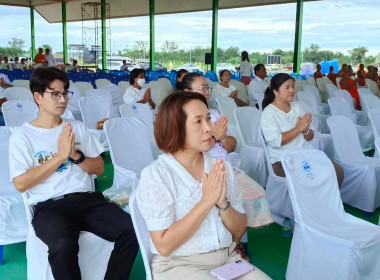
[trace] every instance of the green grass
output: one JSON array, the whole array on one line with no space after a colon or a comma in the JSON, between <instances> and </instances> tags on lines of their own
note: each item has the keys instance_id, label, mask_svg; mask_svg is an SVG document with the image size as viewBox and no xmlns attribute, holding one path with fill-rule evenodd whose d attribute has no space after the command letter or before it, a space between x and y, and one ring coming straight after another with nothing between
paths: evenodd
<instances>
[{"instance_id":1,"label":"green grass","mask_svg":"<svg viewBox=\"0 0 380 280\"><path fill-rule=\"evenodd\" d=\"M248 229L249 243L249 249L251 262L262 270L275 280L284 280L291 243L291 239L286 239L282 237L282 228L276 224L271 225L260 229ZM25 241L22 243L14 244L5 246L4 253L4 264L0 266L0 280L26 280L26 274ZM98 177L98 182L99 190L103 191L112 185L113 175L113 168L109 154L108 152L104 158L105 165L105 173ZM375 224L379 221L380 208L370 217L365 217L363 211L354 208L349 206L345 205L346 212ZM145 272L140 252L134 263L130 279L136 280L145 279Z\"/></svg>"}]
</instances>

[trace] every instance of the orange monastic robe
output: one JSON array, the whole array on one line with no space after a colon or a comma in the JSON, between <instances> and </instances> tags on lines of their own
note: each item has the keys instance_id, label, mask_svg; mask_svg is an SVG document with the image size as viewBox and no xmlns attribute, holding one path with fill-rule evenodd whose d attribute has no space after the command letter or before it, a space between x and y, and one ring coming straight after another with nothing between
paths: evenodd
<instances>
[{"instance_id":1,"label":"orange monastic robe","mask_svg":"<svg viewBox=\"0 0 380 280\"><path fill-rule=\"evenodd\" d=\"M347 89L345 88L341 80L339 83L342 89L343 89L347 90L356 101L356 107L359 108L360 108L360 101L359 94L357 88L359 87L355 86L350 89ZM350 85L354 83L354 81L351 77L348 81L348 85Z\"/></svg>"}]
</instances>

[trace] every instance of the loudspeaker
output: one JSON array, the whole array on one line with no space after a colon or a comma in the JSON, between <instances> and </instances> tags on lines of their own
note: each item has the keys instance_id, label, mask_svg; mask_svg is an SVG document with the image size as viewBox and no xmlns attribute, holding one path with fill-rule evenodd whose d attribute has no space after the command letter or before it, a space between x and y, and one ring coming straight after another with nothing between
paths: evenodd
<instances>
[{"instance_id":1,"label":"loudspeaker","mask_svg":"<svg viewBox=\"0 0 380 280\"><path fill-rule=\"evenodd\" d=\"M212 59L213 61L212 54L213 53L205 53L205 62L206 66L208 64L212 64Z\"/></svg>"}]
</instances>

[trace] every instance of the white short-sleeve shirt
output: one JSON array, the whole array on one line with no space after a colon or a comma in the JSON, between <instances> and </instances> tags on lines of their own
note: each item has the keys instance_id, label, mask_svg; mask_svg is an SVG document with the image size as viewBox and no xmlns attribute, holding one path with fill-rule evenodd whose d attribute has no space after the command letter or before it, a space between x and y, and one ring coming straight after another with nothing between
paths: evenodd
<instances>
[{"instance_id":1,"label":"white short-sleeve shirt","mask_svg":"<svg viewBox=\"0 0 380 280\"><path fill-rule=\"evenodd\" d=\"M149 231L154 231L168 229L172 224L186 216L192 209L195 205L199 203L202 197L202 184L198 181L170 154L163 154L153 163L142 171L141 177L137 191L137 202L141 213L147 225ZM195 233L182 245L173 252L170 256L189 256L212 251L230 246L232 239L231 234L223 224L217 208L214 206ZM242 199L241 194L236 185L232 167L226 162L227 178L227 197L234 209L241 213L245 213L242 203ZM204 162L204 172L209 173L215 160L211 155L203 152ZM158 254L151 239L150 246L152 254Z\"/></svg>"},{"instance_id":2,"label":"white short-sleeve shirt","mask_svg":"<svg viewBox=\"0 0 380 280\"><path fill-rule=\"evenodd\" d=\"M4 83L7 84L11 85L12 84L7 75L6 75L2 73L0 73L0 78L3 78L4 79ZM5 98L5 90L4 88L0 86L0 98Z\"/></svg>"},{"instance_id":3,"label":"white short-sleeve shirt","mask_svg":"<svg viewBox=\"0 0 380 280\"><path fill-rule=\"evenodd\" d=\"M265 92L268 87L268 83L258 77L254 77L256 78L252 79L248 87L248 92L250 96L252 96L254 103L257 104L256 93L260 92L265 93Z\"/></svg>"},{"instance_id":4,"label":"white short-sleeve shirt","mask_svg":"<svg viewBox=\"0 0 380 280\"><path fill-rule=\"evenodd\" d=\"M80 121L63 119L62 124L54 128L50 129L39 128L34 126L29 123L25 123L14 132L10 137L9 152L10 177L12 181L16 177L23 174L29 170L42 164L49 160L58 153L58 138L62 131L64 125L68 122L72 124L75 135L75 148L80 150L88 157L97 157L104 149L101 145L90 133L87 127ZM63 195L76 192L92 192L90 175L81 168L68 160L67 162L58 167L56 171L41 183L34 186L26 191L27 200L29 205L34 205L40 202Z\"/></svg>"},{"instance_id":5,"label":"white short-sleeve shirt","mask_svg":"<svg viewBox=\"0 0 380 280\"><path fill-rule=\"evenodd\" d=\"M219 84L217 84L213 89L213 93L215 97L220 96L224 96L229 97L233 91L237 90L236 89L233 85L229 85L228 89Z\"/></svg>"},{"instance_id":6,"label":"white short-sleeve shirt","mask_svg":"<svg viewBox=\"0 0 380 280\"><path fill-rule=\"evenodd\" d=\"M129 87L128 87L123 97L124 103L128 104L132 103L136 103L144 98L144 95L147 89L147 88L142 87L140 91L136 88L132 86L131 86Z\"/></svg>"},{"instance_id":7,"label":"white short-sleeve shirt","mask_svg":"<svg viewBox=\"0 0 380 280\"><path fill-rule=\"evenodd\" d=\"M286 132L296 127L298 117L302 117L305 113L299 105L291 103L291 110L287 113L279 109L275 105L270 104L265 108L261 116L260 124L263 134L268 145L268 148L271 161L272 164L276 162L281 161L281 156L284 151L298 149L304 149L313 148L309 142L305 140L303 134L301 133L295 138L286 145L281 145L282 137L282 133Z\"/></svg>"},{"instance_id":8,"label":"white short-sleeve shirt","mask_svg":"<svg viewBox=\"0 0 380 280\"><path fill-rule=\"evenodd\" d=\"M240 71L241 76L246 76L250 77L253 72L253 67L251 63L246 60L245 60L240 63L240 68L239 73Z\"/></svg>"}]
</instances>

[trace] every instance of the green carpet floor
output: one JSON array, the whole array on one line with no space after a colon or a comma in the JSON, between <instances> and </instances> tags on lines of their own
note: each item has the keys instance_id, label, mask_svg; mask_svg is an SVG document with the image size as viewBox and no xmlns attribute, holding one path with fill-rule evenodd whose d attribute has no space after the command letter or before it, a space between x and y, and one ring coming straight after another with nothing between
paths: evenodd
<instances>
[{"instance_id":1,"label":"green carpet floor","mask_svg":"<svg viewBox=\"0 0 380 280\"><path fill-rule=\"evenodd\" d=\"M276 224L271 225L260 229L248 229L249 243L249 250L251 257L251 262L262 270L275 280L284 280L291 243L291 239L286 239L282 237L282 228ZM25 241L22 243L14 244L5 246L4 253L4 264L0 266L0 280L26 280L26 274ZM113 168L108 152L104 158L106 170L102 175L98 177L98 181L99 189L102 191L108 188L112 185L113 173ZM141 280L145 279L145 272L142 259L139 253L133 267L130 279L137 280ZM355 216L376 224L379 218L380 208L370 217L365 217L362 211L345 205L345 210L349 213Z\"/></svg>"}]
</instances>

